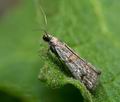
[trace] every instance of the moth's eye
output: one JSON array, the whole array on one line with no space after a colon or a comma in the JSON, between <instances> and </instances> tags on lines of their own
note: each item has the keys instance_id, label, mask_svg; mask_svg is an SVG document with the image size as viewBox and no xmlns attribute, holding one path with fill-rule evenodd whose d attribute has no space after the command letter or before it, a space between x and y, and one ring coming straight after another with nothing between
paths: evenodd
<instances>
[{"instance_id":1,"label":"moth's eye","mask_svg":"<svg viewBox=\"0 0 120 102\"><path fill-rule=\"evenodd\" d=\"M43 40L49 42L50 40L48 36L47 35L43 35Z\"/></svg>"}]
</instances>

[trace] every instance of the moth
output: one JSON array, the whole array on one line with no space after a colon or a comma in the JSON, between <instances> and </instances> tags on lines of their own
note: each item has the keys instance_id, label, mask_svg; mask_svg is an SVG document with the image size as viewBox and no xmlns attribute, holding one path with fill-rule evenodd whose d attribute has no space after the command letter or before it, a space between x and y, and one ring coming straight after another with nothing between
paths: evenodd
<instances>
[{"instance_id":1,"label":"moth","mask_svg":"<svg viewBox=\"0 0 120 102\"><path fill-rule=\"evenodd\" d=\"M47 33L46 32L43 36L43 40L47 42L48 42L50 50L51 50L51 52L55 54L67 67L74 78L78 80L85 85L88 90L94 90L96 87L97 86L99 77L101 73L101 71L96 70L94 66L88 62L86 61L82 58L78 56L78 54L73 51L66 43L62 42L57 38Z\"/></svg>"},{"instance_id":2,"label":"moth","mask_svg":"<svg viewBox=\"0 0 120 102\"><path fill-rule=\"evenodd\" d=\"M96 87L98 83L99 75L100 77L101 72L97 70L96 69L93 65L83 59L84 58L79 57L79 55L72 50L66 43L62 42L58 39L50 34L48 34L44 28L42 28L40 29L46 33L43 36L43 40L47 42L49 44L49 48L56 56L57 57L65 64L70 72L74 78L78 80L85 85L88 90L94 90ZM45 29L47 26L47 20L46 15L44 11L40 5L39 4L38 0L37 0L36 5L37 11L36 9L37 13L37 15L40 19L41 18L39 10L39 8L43 16L45 24Z\"/></svg>"}]
</instances>

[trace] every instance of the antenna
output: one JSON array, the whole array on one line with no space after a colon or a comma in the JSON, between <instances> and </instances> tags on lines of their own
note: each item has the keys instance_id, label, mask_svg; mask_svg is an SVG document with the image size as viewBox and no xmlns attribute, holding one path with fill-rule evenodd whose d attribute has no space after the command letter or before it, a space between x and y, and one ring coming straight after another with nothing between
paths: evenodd
<instances>
[{"instance_id":1,"label":"antenna","mask_svg":"<svg viewBox=\"0 0 120 102\"><path fill-rule=\"evenodd\" d=\"M45 27L43 27L41 26L40 29L46 33L48 32L46 32L47 28L47 18L45 13L41 5L40 4L40 0L34 0L35 2L36 10L37 16L37 20L40 26L41 25L42 25L41 20L40 22L41 15L44 19L44 21Z\"/></svg>"}]
</instances>

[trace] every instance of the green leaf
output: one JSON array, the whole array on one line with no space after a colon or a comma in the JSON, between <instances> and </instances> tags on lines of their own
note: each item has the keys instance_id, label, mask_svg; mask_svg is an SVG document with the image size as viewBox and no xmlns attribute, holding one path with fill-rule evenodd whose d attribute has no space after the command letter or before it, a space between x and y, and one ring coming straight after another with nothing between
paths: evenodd
<instances>
[{"instance_id":1,"label":"green leaf","mask_svg":"<svg viewBox=\"0 0 120 102\"><path fill-rule=\"evenodd\" d=\"M43 56L43 66L40 70L39 78L50 86L54 88L60 87L67 84L71 84L77 88L78 88L84 99L84 101L89 102L87 101L94 102L115 102L120 101L119 98L119 88L120 90L119 83L120 83L119 78L120 68L119 70L119 65L120 55L119 57L120 46L118 36L119 38L119 33L118 35L119 30L118 28L119 24L118 19L116 22L116 17L119 17L118 13L120 8L118 7L120 6L117 2L117 0L115 1L110 1L110 2L106 0L102 1L94 0L80 0L82 1L76 0L75 1L69 0L63 0L59 1L53 1L60 6L55 7L55 12L53 7L52 9L46 10L48 14L49 27L54 36L56 36L60 39L65 42L79 54L83 57L85 58L96 66L99 66L99 69L102 71L100 84L95 91L96 92L91 93L78 81L66 75L64 71L60 69L65 67L56 62L58 60L54 56L50 56L44 51L43 50L47 51L46 46L46 44L45 44L41 41L43 46L45 46L44 48L41 48L40 56ZM54 14L53 15L49 15L53 10ZM46 4L45 6L49 8L50 6Z\"/></svg>"},{"instance_id":2,"label":"green leaf","mask_svg":"<svg viewBox=\"0 0 120 102\"><path fill-rule=\"evenodd\" d=\"M120 89L119 84L120 84L119 77L120 79L119 72L120 74L119 62L120 58L119 54L120 50L119 37L119 26L120 24L119 19L120 17L119 12L120 8L120 4L118 0L100 0L102 1L94 0L52 0L48 1L48 0L41 1L41 5L45 11L47 15L49 32L64 42L65 42L72 48L82 57L86 59L102 71L100 80L100 84L97 88L94 93L90 93L84 86L83 84L67 75L63 69L64 67L58 60L54 55L47 54L47 50L48 46L42 39L43 34L35 29L40 29L43 22L42 21L40 27L37 23L36 14L36 8L33 0L25 0L15 9L9 11L6 15L1 18L0 25L0 99L3 102L9 101L14 102L63 102L83 101L98 102L119 102ZM46 85L51 86L53 89L46 87ZM38 76L42 80L40 81L38 80ZM43 82L46 83L48 84L43 84Z\"/></svg>"}]
</instances>

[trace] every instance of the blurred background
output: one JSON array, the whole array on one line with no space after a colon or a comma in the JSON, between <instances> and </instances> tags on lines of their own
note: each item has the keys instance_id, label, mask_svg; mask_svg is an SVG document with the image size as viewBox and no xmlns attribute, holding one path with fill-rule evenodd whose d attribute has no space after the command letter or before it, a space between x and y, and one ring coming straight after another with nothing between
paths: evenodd
<instances>
[{"instance_id":1,"label":"blurred background","mask_svg":"<svg viewBox=\"0 0 120 102\"><path fill-rule=\"evenodd\" d=\"M65 85L64 87L57 89L52 89L40 81L38 79L39 70L43 67L43 61L41 61L41 56L39 56L39 50L45 47L40 43L43 43L42 38L43 33L40 29L45 27L44 19L42 15L39 17L36 13L36 7L35 0L0 0L0 102L71 102L75 101L79 102L83 102L83 98L80 93L76 88L71 85ZM119 31L120 23L120 19L119 21L120 15L119 11L120 9L120 0L99 0L101 1L95 0L41 0L40 2L42 7L47 15L48 23L47 27L49 32L52 32L56 36L64 41L78 52L97 66L99 65L100 69L104 74L102 75L101 80L103 86L106 92L112 101L117 102L120 100L116 98L120 93L116 90L120 89L119 85L120 83L118 79L114 80L115 77L119 78L120 69L119 65L120 57L119 53L120 51L120 43L119 39L120 35L119 36L120 30ZM112 82L110 86L106 83Z\"/></svg>"}]
</instances>

